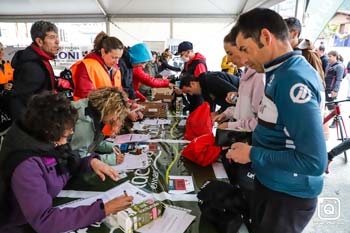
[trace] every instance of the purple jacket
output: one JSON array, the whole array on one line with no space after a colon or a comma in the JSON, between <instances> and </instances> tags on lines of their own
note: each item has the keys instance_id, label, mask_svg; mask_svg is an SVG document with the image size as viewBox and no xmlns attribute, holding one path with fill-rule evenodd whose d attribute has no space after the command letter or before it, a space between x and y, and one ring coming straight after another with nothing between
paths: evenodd
<instances>
[{"instance_id":1,"label":"purple jacket","mask_svg":"<svg viewBox=\"0 0 350 233\"><path fill-rule=\"evenodd\" d=\"M90 206L85 206L74 208L68 208L60 209L52 206L53 200L67 183L70 178L70 174L66 173L61 175L57 175L55 166L56 164L56 159L50 158L37 157L33 156L18 165L13 173L11 181L11 204L12 210L8 224L0 228L0 232L21 232L20 226L24 224L30 224L34 231L47 233L56 232L63 232L77 229L85 227L91 224L102 220L105 216L104 206L102 200L98 200ZM90 164L92 157L87 157L81 160L80 172L84 172L91 171Z\"/></svg>"}]
</instances>

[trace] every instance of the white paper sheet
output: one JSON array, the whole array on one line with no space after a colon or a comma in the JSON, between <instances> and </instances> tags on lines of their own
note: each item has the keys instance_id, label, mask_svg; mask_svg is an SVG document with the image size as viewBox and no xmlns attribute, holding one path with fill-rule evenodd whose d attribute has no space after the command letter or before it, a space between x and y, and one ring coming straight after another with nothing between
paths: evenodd
<instances>
[{"instance_id":1,"label":"white paper sheet","mask_svg":"<svg viewBox=\"0 0 350 233\"><path fill-rule=\"evenodd\" d=\"M117 171L133 170L134 169L145 168L149 166L147 154L141 153L143 154L138 155L134 155L127 153L125 155L124 161L120 164L113 166L112 167Z\"/></svg>"},{"instance_id":2,"label":"white paper sheet","mask_svg":"<svg viewBox=\"0 0 350 233\"><path fill-rule=\"evenodd\" d=\"M216 162L212 164L212 169L213 167L214 173L216 178L221 179L228 178L226 171L224 168L223 164L220 162Z\"/></svg>"},{"instance_id":3,"label":"white paper sheet","mask_svg":"<svg viewBox=\"0 0 350 233\"><path fill-rule=\"evenodd\" d=\"M122 135L119 135L114 138L108 138L107 140L115 143L116 144L120 144L133 142L137 142L146 141L150 139L150 135L142 134L126 134Z\"/></svg>"},{"instance_id":4,"label":"white paper sheet","mask_svg":"<svg viewBox=\"0 0 350 233\"><path fill-rule=\"evenodd\" d=\"M171 124L171 120L164 119L160 119L159 118L155 119L146 119L140 123L144 124L142 125L169 125Z\"/></svg>"},{"instance_id":5,"label":"white paper sheet","mask_svg":"<svg viewBox=\"0 0 350 233\"><path fill-rule=\"evenodd\" d=\"M188 227L195 218L195 216L191 215L186 211L169 207L167 207L164 212L162 216L158 219L146 225L139 229L138 228L138 232L143 233L165 232L168 233L183 233Z\"/></svg>"},{"instance_id":6,"label":"white paper sheet","mask_svg":"<svg viewBox=\"0 0 350 233\"><path fill-rule=\"evenodd\" d=\"M95 196L85 199L76 200L72 202L70 202L59 206L57 207L61 209L66 208L75 208L81 206L88 206L92 204L98 199L102 199L105 204L107 202L118 196L124 195L124 190L129 194L127 195L132 196L134 197L133 202L133 204L137 204L143 201L151 198L151 195L148 193L131 184L127 181L107 191Z\"/></svg>"}]
</instances>

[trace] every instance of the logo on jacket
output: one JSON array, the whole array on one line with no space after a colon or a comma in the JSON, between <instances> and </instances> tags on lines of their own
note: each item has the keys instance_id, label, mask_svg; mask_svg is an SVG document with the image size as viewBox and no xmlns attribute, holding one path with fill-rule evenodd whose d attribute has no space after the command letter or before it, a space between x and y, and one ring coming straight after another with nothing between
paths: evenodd
<instances>
[{"instance_id":1,"label":"logo on jacket","mask_svg":"<svg viewBox=\"0 0 350 233\"><path fill-rule=\"evenodd\" d=\"M306 103L311 100L312 94L310 90L305 84L297 83L292 86L290 90L290 97L294 104L295 103L302 104Z\"/></svg>"}]
</instances>

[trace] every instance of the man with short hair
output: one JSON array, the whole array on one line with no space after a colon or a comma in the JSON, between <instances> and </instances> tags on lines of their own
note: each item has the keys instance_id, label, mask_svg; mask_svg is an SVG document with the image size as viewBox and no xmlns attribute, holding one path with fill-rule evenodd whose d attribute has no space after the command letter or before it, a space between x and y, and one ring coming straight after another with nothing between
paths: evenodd
<instances>
[{"instance_id":1,"label":"man with short hair","mask_svg":"<svg viewBox=\"0 0 350 233\"><path fill-rule=\"evenodd\" d=\"M320 59L322 63L322 67L325 75L329 62L328 61L327 54L325 54L325 47L323 43L322 42L316 50L317 53L320 58Z\"/></svg>"},{"instance_id":2,"label":"man with short hair","mask_svg":"<svg viewBox=\"0 0 350 233\"><path fill-rule=\"evenodd\" d=\"M321 60L317 53L314 50L314 45L309 40L305 39L301 39L300 36L302 28L302 26L300 22L297 18L293 17L290 17L284 20L286 23L289 30L289 37L291 45L294 50L301 50L302 54L305 58L315 69L319 74L323 84L325 87L324 75L325 77L324 73Z\"/></svg>"},{"instance_id":3,"label":"man with short hair","mask_svg":"<svg viewBox=\"0 0 350 233\"><path fill-rule=\"evenodd\" d=\"M242 55L246 60L246 65L261 73L266 72L266 82L265 91L258 114L258 124L253 133L253 139L252 146L242 143L234 143L226 155L228 159L244 164L252 161L252 167L255 174L255 193L253 220L254 232L277 232L300 233L311 219L316 208L317 196L321 193L323 186L323 175L327 162L327 155L320 110L322 84L318 74L301 55L301 51L293 51L289 41L288 28L280 15L272 10L261 8L256 8L246 13L241 15L231 32Z\"/></svg>"},{"instance_id":4,"label":"man with short hair","mask_svg":"<svg viewBox=\"0 0 350 233\"><path fill-rule=\"evenodd\" d=\"M216 104L220 106L220 112L224 111L228 107L232 105L225 100L228 92L237 92L239 84L239 78L235 76L229 74L225 72L205 72L201 74L197 78L190 74L184 74L181 79L180 87L183 93L186 93L192 96L195 95L200 95L210 104L211 108L211 112L215 112L215 108Z\"/></svg>"},{"instance_id":5,"label":"man with short hair","mask_svg":"<svg viewBox=\"0 0 350 233\"><path fill-rule=\"evenodd\" d=\"M201 54L197 52L197 53L194 52L192 43L188 41L182 41L178 46L178 50L177 54L180 55L181 59L185 62L184 67L182 73L186 73L191 74L197 77L202 73L207 71L206 60L206 58ZM187 96L189 103L189 111L192 112L204 101L200 95L190 95L188 96Z\"/></svg>"},{"instance_id":6,"label":"man with short hair","mask_svg":"<svg viewBox=\"0 0 350 233\"><path fill-rule=\"evenodd\" d=\"M29 99L33 94L37 94L45 90L55 90L55 78L53 69L49 61L55 59L59 48L58 29L53 23L45 21L37 21L32 25L31 30L32 44L25 49L16 52L12 60L12 66L15 70L14 75L14 95L11 100L11 111L14 118L20 117L26 106Z\"/></svg>"}]
</instances>

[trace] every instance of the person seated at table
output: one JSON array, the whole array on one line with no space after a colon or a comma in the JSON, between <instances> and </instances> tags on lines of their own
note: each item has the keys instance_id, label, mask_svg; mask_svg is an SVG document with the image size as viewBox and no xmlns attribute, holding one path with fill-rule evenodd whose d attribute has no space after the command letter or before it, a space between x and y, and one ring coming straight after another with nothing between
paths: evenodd
<instances>
[{"instance_id":1,"label":"person seated at table","mask_svg":"<svg viewBox=\"0 0 350 233\"><path fill-rule=\"evenodd\" d=\"M216 104L221 106L219 112L224 111L228 107L232 105L228 103L225 100L227 93L232 92L237 92L239 84L239 78L235 76L229 74L225 72L205 72L200 74L197 78L194 75L186 73L183 74L180 79L180 88L182 92L191 95L201 95L205 101L209 103L211 107L211 112L213 113L215 112Z\"/></svg>"},{"instance_id":2,"label":"person seated at table","mask_svg":"<svg viewBox=\"0 0 350 233\"><path fill-rule=\"evenodd\" d=\"M110 165L114 165L122 163L124 159L124 154L120 153L118 149L114 147L113 143L111 142L104 141L104 136L102 130L105 124L109 123L112 135L116 135L119 131L124 121L128 114L127 94L115 87L103 87L90 92L87 98L72 102L72 106L78 110L78 116L79 116L74 128L74 133L70 142L72 149L78 151L81 157L85 157L89 155L89 153L95 152L99 152L102 161Z\"/></svg>"},{"instance_id":3,"label":"person seated at table","mask_svg":"<svg viewBox=\"0 0 350 233\"><path fill-rule=\"evenodd\" d=\"M67 183L72 176L85 172L95 172L104 181L108 175L113 181L119 177L118 173L108 165L100 161L97 155L93 154L82 159L67 145L67 138L73 133L75 123L78 117L78 113L67 98L61 93L44 92L32 97L25 112L24 117L16 121L7 134L4 140L0 155L1 191L0 232L26 232L31 231L47 233L56 232L65 232L81 228L102 220L109 214L113 214L130 206L134 197L123 195L105 203L100 198L89 206L83 206L72 208L58 208L53 206L53 200Z\"/></svg>"}]
</instances>

